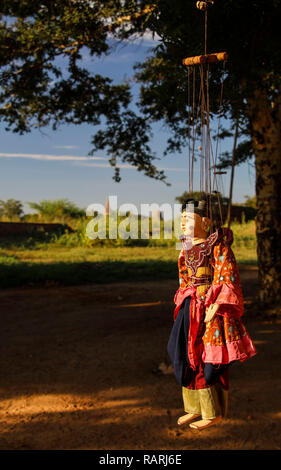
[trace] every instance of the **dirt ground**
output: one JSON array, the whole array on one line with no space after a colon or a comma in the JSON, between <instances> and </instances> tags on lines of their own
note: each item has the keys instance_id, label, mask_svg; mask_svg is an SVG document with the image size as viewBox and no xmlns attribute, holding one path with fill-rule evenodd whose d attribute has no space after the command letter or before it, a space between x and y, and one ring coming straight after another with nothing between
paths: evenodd
<instances>
[{"instance_id":1,"label":"dirt ground","mask_svg":"<svg viewBox=\"0 0 281 470\"><path fill-rule=\"evenodd\" d=\"M248 268L240 271L247 307L244 322L258 350L258 355L246 362L233 365L231 370L228 418L215 427L200 432L187 427L177 427L176 420L183 412L180 388L173 375L157 375L153 371L166 358L166 346L172 324L173 297L178 285L177 280L63 287L7 289L0 292L1 312L1 356L0 449L162 449L190 450L197 449L281 449L281 381L280 366L281 344L281 321L261 320L252 304L252 297L257 291L257 270Z\"/></svg>"}]
</instances>

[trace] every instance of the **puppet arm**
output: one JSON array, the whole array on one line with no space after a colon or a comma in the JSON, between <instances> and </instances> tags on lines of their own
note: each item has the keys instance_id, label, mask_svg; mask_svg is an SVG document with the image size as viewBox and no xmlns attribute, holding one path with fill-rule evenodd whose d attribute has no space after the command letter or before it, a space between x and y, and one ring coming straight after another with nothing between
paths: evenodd
<instances>
[{"instance_id":1,"label":"puppet arm","mask_svg":"<svg viewBox=\"0 0 281 470\"><path fill-rule=\"evenodd\" d=\"M219 304L215 303L213 304L211 304L206 311L205 317L204 321L207 322L211 321L213 317L214 317L218 310L220 306Z\"/></svg>"},{"instance_id":2,"label":"puppet arm","mask_svg":"<svg viewBox=\"0 0 281 470\"><path fill-rule=\"evenodd\" d=\"M229 245L228 245L223 242L221 242L214 247L213 255L214 259L214 273L213 282L206 296L205 302L206 312L205 321L210 321L215 314L226 316L232 316L239 317L243 315L243 297L237 264L233 253Z\"/></svg>"},{"instance_id":3,"label":"puppet arm","mask_svg":"<svg viewBox=\"0 0 281 470\"><path fill-rule=\"evenodd\" d=\"M182 249L179 255L178 263L179 279L179 285L181 289L183 289L187 286L188 282L188 273L185 261L184 249Z\"/></svg>"}]
</instances>

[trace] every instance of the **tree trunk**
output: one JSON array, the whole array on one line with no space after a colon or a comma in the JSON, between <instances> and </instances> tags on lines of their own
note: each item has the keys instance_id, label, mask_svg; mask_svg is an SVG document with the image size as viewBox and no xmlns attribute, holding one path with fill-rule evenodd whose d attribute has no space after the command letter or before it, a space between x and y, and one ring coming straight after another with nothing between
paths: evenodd
<instances>
[{"instance_id":1,"label":"tree trunk","mask_svg":"<svg viewBox=\"0 0 281 470\"><path fill-rule=\"evenodd\" d=\"M257 249L260 286L259 298L262 304L274 307L279 304L280 311L281 293L281 101L279 97L279 103L270 103L268 97L266 89L259 88L254 92L252 97L248 99L248 110L251 126L251 131L253 147L255 155L256 179L257 213L256 221Z\"/></svg>"}]
</instances>

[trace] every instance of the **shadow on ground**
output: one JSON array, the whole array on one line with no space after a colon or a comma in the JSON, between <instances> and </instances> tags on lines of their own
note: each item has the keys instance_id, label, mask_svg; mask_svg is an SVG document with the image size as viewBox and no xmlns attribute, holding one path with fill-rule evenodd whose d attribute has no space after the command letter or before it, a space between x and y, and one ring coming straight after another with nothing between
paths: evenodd
<instances>
[{"instance_id":1,"label":"shadow on ground","mask_svg":"<svg viewBox=\"0 0 281 470\"><path fill-rule=\"evenodd\" d=\"M281 387L280 369L281 337L281 321L263 320L251 308L254 293L257 289L257 270L244 268L241 272L246 302L245 324L256 345L259 354L248 361L232 366L229 411L228 418L216 427L200 432L188 428L177 428L176 419L182 412L181 391L173 375L159 376L152 372L166 357L166 344L172 324L173 298L178 281L135 282L65 287L7 289L1 292L1 391L0 416L1 422L0 449L280 449L281 413L280 397Z\"/></svg>"}]
</instances>

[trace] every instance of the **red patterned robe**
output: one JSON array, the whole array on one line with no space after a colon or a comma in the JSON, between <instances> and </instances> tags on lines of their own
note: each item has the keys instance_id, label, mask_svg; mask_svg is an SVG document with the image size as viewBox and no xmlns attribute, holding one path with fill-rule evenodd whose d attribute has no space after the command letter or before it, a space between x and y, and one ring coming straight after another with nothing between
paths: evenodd
<instances>
[{"instance_id":1,"label":"red patterned robe","mask_svg":"<svg viewBox=\"0 0 281 470\"><path fill-rule=\"evenodd\" d=\"M193 379L187 388L196 389L208 387L204 381L204 364L223 365L229 364L235 361L243 361L255 355L256 351L252 341L241 319L244 312L243 297L237 264L230 246L232 242L232 231L224 228L210 235L205 242L193 246L187 237L182 237L182 243L183 247L179 255L178 265L180 286L175 295L174 321L185 298L191 297L188 338L188 361L195 374ZM219 305L219 309L211 321L204 323L206 308L215 303ZM223 388L228 389L227 371L220 378Z\"/></svg>"}]
</instances>

